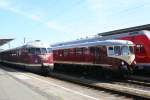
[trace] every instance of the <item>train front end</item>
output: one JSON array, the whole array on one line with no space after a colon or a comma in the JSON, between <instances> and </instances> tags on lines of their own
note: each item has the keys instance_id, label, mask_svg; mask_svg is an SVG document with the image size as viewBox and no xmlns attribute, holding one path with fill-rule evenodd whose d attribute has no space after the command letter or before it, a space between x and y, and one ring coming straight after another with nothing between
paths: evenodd
<instances>
[{"instance_id":1,"label":"train front end","mask_svg":"<svg viewBox=\"0 0 150 100\"><path fill-rule=\"evenodd\" d=\"M40 48L41 50L41 54L38 55L39 61L40 64L41 62L42 67L46 67L50 70L53 70L53 54L51 48Z\"/></svg>"},{"instance_id":2,"label":"train front end","mask_svg":"<svg viewBox=\"0 0 150 100\"><path fill-rule=\"evenodd\" d=\"M136 65L135 57L134 48L134 44L130 41L124 41L120 40L123 42L125 43L122 43L122 45L109 46L108 49L108 56L111 57L115 58L120 59L118 63L117 61L118 70L120 70L122 72L132 72Z\"/></svg>"},{"instance_id":3,"label":"train front end","mask_svg":"<svg viewBox=\"0 0 150 100\"><path fill-rule=\"evenodd\" d=\"M47 74L49 71L53 70L53 56L52 49L48 46L38 41L39 42L35 42L31 44L26 45L28 46L27 48L29 53L30 63L30 64L34 65L32 67L33 69L37 69L39 71L43 74Z\"/></svg>"}]
</instances>

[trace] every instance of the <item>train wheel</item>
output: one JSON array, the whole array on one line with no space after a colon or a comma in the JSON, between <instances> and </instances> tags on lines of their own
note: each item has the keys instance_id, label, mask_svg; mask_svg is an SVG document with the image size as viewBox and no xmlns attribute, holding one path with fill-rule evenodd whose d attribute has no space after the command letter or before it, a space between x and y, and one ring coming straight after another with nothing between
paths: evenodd
<instances>
[{"instance_id":1,"label":"train wheel","mask_svg":"<svg viewBox=\"0 0 150 100\"><path fill-rule=\"evenodd\" d=\"M125 78L129 76L133 73L133 69L132 68L127 66L128 65L124 65L120 66L120 73L121 77L124 77Z\"/></svg>"},{"instance_id":2,"label":"train wheel","mask_svg":"<svg viewBox=\"0 0 150 100\"><path fill-rule=\"evenodd\" d=\"M104 79L109 80L113 80L111 79L115 78L115 74L113 74L113 72L106 69L104 73Z\"/></svg>"},{"instance_id":3,"label":"train wheel","mask_svg":"<svg viewBox=\"0 0 150 100\"><path fill-rule=\"evenodd\" d=\"M50 69L48 67L44 66L42 66L41 69L41 74L43 75L47 75L50 71Z\"/></svg>"}]
</instances>

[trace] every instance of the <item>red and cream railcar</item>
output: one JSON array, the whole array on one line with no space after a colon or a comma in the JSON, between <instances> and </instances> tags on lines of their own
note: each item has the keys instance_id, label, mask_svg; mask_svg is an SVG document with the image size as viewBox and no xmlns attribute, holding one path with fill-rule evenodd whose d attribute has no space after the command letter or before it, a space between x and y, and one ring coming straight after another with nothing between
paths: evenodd
<instances>
[{"instance_id":1,"label":"red and cream railcar","mask_svg":"<svg viewBox=\"0 0 150 100\"><path fill-rule=\"evenodd\" d=\"M41 42L39 41L33 41L35 42L27 43L26 45L16 48L8 50L7 50L0 52L0 62L3 63L7 64L16 65L18 67L22 67L32 71L41 72L46 74L50 69L53 69L53 58L52 49L47 46Z\"/></svg>"},{"instance_id":2,"label":"red and cream railcar","mask_svg":"<svg viewBox=\"0 0 150 100\"><path fill-rule=\"evenodd\" d=\"M84 39L80 41L84 42L88 42L101 41L105 40L114 39L127 40L132 41L135 45L135 59L137 63L136 65L139 66L136 68L142 69L144 68L147 69L145 70L150 69L150 31L145 30L141 30L141 31L130 32L115 34L112 33L111 35L111 32L108 34L103 33L105 34L98 34L103 36L99 36L92 38ZM75 44L81 42L79 41L75 40L77 41L68 42L64 43L66 45L70 43ZM59 45L61 45L61 43L56 44Z\"/></svg>"},{"instance_id":3,"label":"red and cream railcar","mask_svg":"<svg viewBox=\"0 0 150 100\"><path fill-rule=\"evenodd\" d=\"M81 65L85 67L83 68L89 67L87 68L92 67L92 68L97 67L111 71L116 72L124 70L127 71L132 70L135 64L135 56L133 48L134 50L134 45L131 41L121 40L107 40L103 41L85 42L70 43L72 42L64 43L65 44L61 43L60 44L53 45L53 52L54 64L58 65ZM70 68L72 67L70 66L69 66ZM60 66L62 67L64 66Z\"/></svg>"}]
</instances>

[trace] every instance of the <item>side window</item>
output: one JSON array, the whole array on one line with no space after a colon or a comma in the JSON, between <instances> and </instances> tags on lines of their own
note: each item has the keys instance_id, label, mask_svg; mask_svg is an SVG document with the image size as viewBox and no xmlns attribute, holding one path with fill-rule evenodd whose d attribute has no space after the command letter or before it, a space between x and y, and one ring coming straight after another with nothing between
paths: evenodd
<instances>
[{"instance_id":1,"label":"side window","mask_svg":"<svg viewBox=\"0 0 150 100\"><path fill-rule=\"evenodd\" d=\"M63 55L63 50L54 50L54 54L57 56L62 57Z\"/></svg>"},{"instance_id":2,"label":"side window","mask_svg":"<svg viewBox=\"0 0 150 100\"><path fill-rule=\"evenodd\" d=\"M15 52L17 52L17 56L19 56L19 49Z\"/></svg>"},{"instance_id":3,"label":"side window","mask_svg":"<svg viewBox=\"0 0 150 100\"><path fill-rule=\"evenodd\" d=\"M28 49L29 53L34 54L35 54L35 48L30 48Z\"/></svg>"},{"instance_id":4,"label":"side window","mask_svg":"<svg viewBox=\"0 0 150 100\"><path fill-rule=\"evenodd\" d=\"M20 53L23 52L28 53L29 51L29 49L27 48L22 48L21 50L20 48Z\"/></svg>"},{"instance_id":5,"label":"side window","mask_svg":"<svg viewBox=\"0 0 150 100\"><path fill-rule=\"evenodd\" d=\"M16 56L17 54L15 50L14 50L11 52L12 56Z\"/></svg>"},{"instance_id":6,"label":"side window","mask_svg":"<svg viewBox=\"0 0 150 100\"><path fill-rule=\"evenodd\" d=\"M65 55L63 56L68 56L68 50L64 50L63 54Z\"/></svg>"},{"instance_id":7,"label":"side window","mask_svg":"<svg viewBox=\"0 0 150 100\"><path fill-rule=\"evenodd\" d=\"M59 51L59 55L60 57L64 56L64 51L62 50Z\"/></svg>"},{"instance_id":8,"label":"side window","mask_svg":"<svg viewBox=\"0 0 150 100\"><path fill-rule=\"evenodd\" d=\"M139 53L145 53L145 49L143 45L139 44L137 44L136 47L136 52Z\"/></svg>"},{"instance_id":9,"label":"side window","mask_svg":"<svg viewBox=\"0 0 150 100\"><path fill-rule=\"evenodd\" d=\"M59 52L56 50L54 50L54 54L59 55Z\"/></svg>"},{"instance_id":10,"label":"side window","mask_svg":"<svg viewBox=\"0 0 150 100\"><path fill-rule=\"evenodd\" d=\"M108 47L108 55L114 55L114 48L112 47Z\"/></svg>"},{"instance_id":11,"label":"side window","mask_svg":"<svg viewBox=\"0 0 150 100\"><path fill-rule=\"evenodd\" d=\"M89 48L84 48L83 52L84 50L84 54L88 55L89 53L90 55L90 51Z\"/></svg>"},{"instance_id":12,"label":"side window","mask_svg":"<svg viewBox=\"0 0 150 100\"><path fill-rule=\"evenodd\" d=\"M58 54L59 56L59 51L58 50L55 51L57 56Z\"/></svg>"},{"instance_id":13,"label":"side window","mask_svg":"<svg viewBox=\"0 0 150 100\"><path fill-rule=\"evenodd\" d=\"M90 47L90 52L94 54L95 52L95 48L94 47Z\"/></svg>"},{"instance_id":14,"label":"side window","mask_svg":"<svg viewBox=\"0 0 150 100\"><path fill-rule=\"evenodd\" d=\"M134 47L133 46L129 46L129 47L131 54L134 54Z\"/></svg>"},{"instance_id":15,"label":"side window","mask_svg":"<svg viewBox=\"0 0 150 100\"><path fill-rule=\"evenodd\" d=\"M75 54L75 50L74 49L70 49L69 52L69 54L74 55Z\"/></svg>"},{"instance_id":16,"label":"side window","mask_svg":"<svg viewBox=\"0 0 150 100\"><path fill-rule=\"evenodd\" d=\"M83 49L81 48L77 48L76 51L76 55L82 55L82 53Z\"/></svg>"}]
</instances>

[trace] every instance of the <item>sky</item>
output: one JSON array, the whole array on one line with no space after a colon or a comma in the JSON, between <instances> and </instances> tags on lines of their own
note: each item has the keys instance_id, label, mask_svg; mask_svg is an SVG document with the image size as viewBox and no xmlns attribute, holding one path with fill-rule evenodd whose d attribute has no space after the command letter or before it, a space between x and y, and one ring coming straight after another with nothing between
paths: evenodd
<instances>
[{"instance_id":1,"label":"sky","mask_svg":"<svg viewBox=\"0 0 150 100\"><path fill-rule=\"evenodd\" d=\"M48 44L53 44L59 42L69 41L87 37L94 36L98 33L100 33L120 29L147 24L150 24L150 11L149 13L150 5L150 0L0 0L0 38L12 38L16 39L9 43L11 48L17 47L23 45L24 39L28 42L36 40L40 40ZM8 49L8 44L0 47L4 49Z\"/></svg>"}]
</instances>

